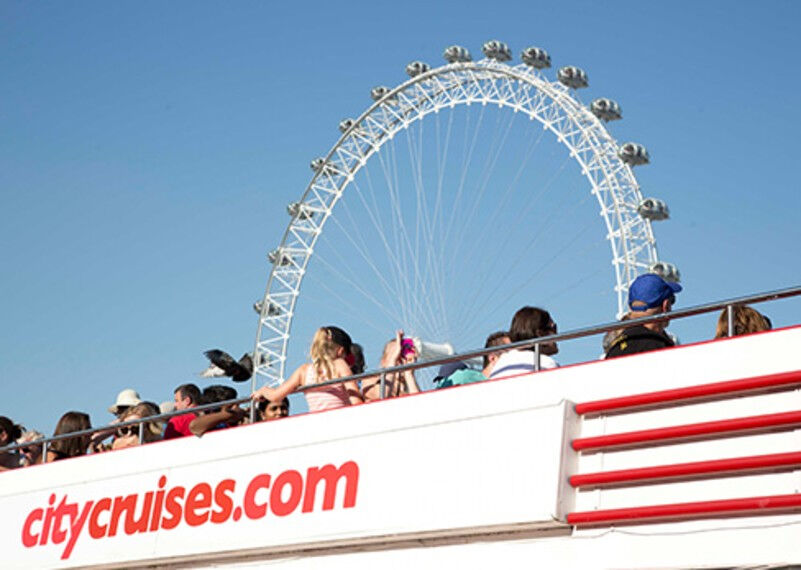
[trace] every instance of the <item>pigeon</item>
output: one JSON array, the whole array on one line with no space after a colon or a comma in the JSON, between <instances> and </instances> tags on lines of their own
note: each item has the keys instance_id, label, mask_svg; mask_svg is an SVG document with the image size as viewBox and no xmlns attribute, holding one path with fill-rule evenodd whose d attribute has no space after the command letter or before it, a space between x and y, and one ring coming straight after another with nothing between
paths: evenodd
<instances>
[{"instance_id":1,"label":"pigeon","mask_svg":"<svg viewBox=\"0 0 801 570\"><path fill-rule=\"evenodd\" d=\"M199 375L204 378L219 377L229 376L234 382L242 382L251 378L253 371L253 364L251 356L247 353L242 356L238 362L225 352L218 349L212 349L203 353L211 362L210 366Z\"/></svg>"}]
</instances>

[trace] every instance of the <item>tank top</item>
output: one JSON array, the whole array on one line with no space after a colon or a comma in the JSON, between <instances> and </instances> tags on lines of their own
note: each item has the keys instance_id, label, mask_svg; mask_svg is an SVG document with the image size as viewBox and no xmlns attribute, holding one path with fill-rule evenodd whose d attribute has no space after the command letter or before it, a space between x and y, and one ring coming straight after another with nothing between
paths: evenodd
<instances>
[{"instance_id":1,"label":"tank top","mask_svg":"<svg viewBox=\"0 0 801 570\"><path fill-rule=\"evenodd\" d=\"M317 389L306 391L305 395L308 405L310 411L317 411L337 408L349 405L349 398L343 385L339 384L321 387ZM313 385L318 383L316 371L313 364L309 364L304 379L304 385L307 386Z\"/></svg>"}]
</instances>

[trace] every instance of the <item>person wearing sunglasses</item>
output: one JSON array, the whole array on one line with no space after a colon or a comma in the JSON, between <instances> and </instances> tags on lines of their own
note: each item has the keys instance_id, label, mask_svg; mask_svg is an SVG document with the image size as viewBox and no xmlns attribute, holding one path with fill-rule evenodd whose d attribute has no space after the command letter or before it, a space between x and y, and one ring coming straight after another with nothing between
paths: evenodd
<instances>
[{"instance_id":1,"label":"person wearing sunglasses","mask_svg":"<svg viewBox=\"0 0 801 570\"><path fill-rule=\"evenodd\" d=\"M490 375L491 379L515 376L541 370L553 369L559 366L553 355L557 354L559 350L556 341L542 342L540 346L538 367L536 362L537 356L534 347L522 349L513 349L502 353L492 366ZM537 307L525 306L518 310L515 314L510 325L508 337L511 343L515 343L555 335L558 331L558 327L548 311Z\"/></svg>"},{"instance_id":2,"label":"person wearing sunglasses","mask_svg":"<svg viewBox=\"0 0 801 570\"><path fill-rule=\"evenodd\" d=\"M20 449L20 466L25 467L41 463L42 461L42 444L37 442L45 437L42 433L35 430L26 430L17 440L17 444L25 446Z\"/></svg>"},{"instance_id":3,"label":"person wearing sunglasses","mask_svg":"<svg viewBox=\"0 0 801 570\"><path fill-rule=\"evenodd\" d=\"M147 421L141 423L117 428L114 440L111 446L112 450L122 449L140 445L140 430L142 430L142 443L149 443L161 439L161 427L157 422L151 421ZM160 414L158 407L154 404L149 402L143 402L130 408L121 416L120 421L126 422Z\"/></svg>"}]
</instances>

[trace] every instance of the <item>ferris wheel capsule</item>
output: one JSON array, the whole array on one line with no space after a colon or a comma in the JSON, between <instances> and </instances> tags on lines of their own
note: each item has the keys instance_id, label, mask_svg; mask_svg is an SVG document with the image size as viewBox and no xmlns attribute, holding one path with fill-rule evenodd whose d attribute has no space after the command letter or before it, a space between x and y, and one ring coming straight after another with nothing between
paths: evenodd
<instances>
[{"instance_id":1,"label":"ferris wheel capsule","mask_svg":"<svg viewBox=\"0 0 801 570\"><path fill-rule=\"evenodd\" d=\"M535 47L528 47L521 52L521 58L524 63L536 69L551 68L551 58L547 51L541 48Z\"/></svg>"},{"instance_id":2,"label":"ferris wheel capsule","mask_svg":"<svg viewBox=\"0 0 801 570\"><path fill-rule=\"evenodd\" d=\"M599 98L592 101L590 107L591 111L595 116L604 121L620 120L622 117L621 109L618 103L611 99L605 98Z\"/></svg>"},{"instance_id":3,"label":"ferris wheel capsule","mask_svg":"<svg viewBox=\"0 0 801 570\"><path fill-rule=\"evenodd\" d=\"M653 221L661 221L669 218L669 209L666 203L661 200L653 198L644 198L639 204L637 210L638 214L643 218Z\"/></svg>"},{"instance_id":4,"label":"ferris wheel capsule","mask_svg":"<svg viewBox=\"0 0 801 570\"><path fill-rule=\"evenodd\" d=\"M467 49L461 46L454 45L447 47L443 54L444 59L450 64L468 62L472 61L472 57Z\"/></svg>"},{"instance_id":5,"label":"ferris wheel capsule","mask_svg":"<svg viewBox=\"0 0 801 570\"><path fill-rule=\"evenodd\" d=\"M658 275L666 281L680 283L680 273L678 269L674 264L661 261L657 261L650 266L649 271Z\"/></svg>"},{"instance_id":6,"label":"ferris wheel capsule","mask_svg":"<svg viewBox=\"0 0 801 570\"><path fill-rule=\"evenodd\" d=\"M512 55L508 45L503 42L496 40L492 40L485 43L482 47L482 51L487 58L500 62L508 61L512 59Z\"/></svg>"},{"instance_id":7,"label":"ferris wheel capsule","mask_svg":"<svg viewBox=\"0 0 801 570\"><path fill-rule=\"evenodd\" d=\"M650 157L646 148L640 144L632 142L626 142L618 149L618 155L621 160L630 166L634 166L646 164L650 163Z\"/></svg>"},{"instance_id":8,"label":"ferris wheel capsule","mask_svg":"<svg viewBox=\"0 0 801 570\"><path fill-rule=\"evenodd\" d=\"M339 174L341 172L334 165L326 163L326 161L323 157L319 157L314 159L310 163L310 168L316 173L321 173L321 172L333 175Z\"/></svg>"},{"instance_id":9,"label":"ferris wheel capsule","mask_svg":"<svg viewBox=\"0 0 801 570\"><path fill-rule=\"evenodd\" d=\"M567 66L559 68L557 75L559 82L568 87L575 89L588 87L588 80L586 72L580 68L573 66Z\"/></svg>"},{"instance_id":10,"label":"ferris wheel capsule","mask_svg":"<svg viewBox=\"0 0 801 570\"><path fill-rule=\"evenodd\" d=\"M325 159L321 157L320 157L313 159L310 163L310 167L314 172L318 172L322 170L322 169L325 164Z\"/></svg>"},{"instance_id":11,"label":"ferris wheel capsule","mask_svg":"<svg viewBox=\"0 0 801 570\"><path fill-rule=\"evenodd\" d=\"M413 78L430 70L430 66L424 62L418 61L413 61L406 66L405 70L408 75Z\"/></svg>"},{"instance_id":12,"label":"ferris wheel capsule","mask_svg":"<svg viewBox=\"0 0 801 570\"><path fill-rule=\"evenodd\" d=\"M355 121L354 120L350 118L346 118L339 123L338 127L340 131L340 132L344 133L351 129L355 123Z\"/></svg>"},{"instance_id":13,"label":"ferris wheel capsule","mask_svg":"<svg viewBox=\"0 0 801 570\"><path fill-rule=\"evenodd\" d=\"M389 87L383 86L376 86L371 90L370 95L374 101L378 101L384 98L390 91Z\"/></svg>"},{"instance_id":14,"label":"ferris wheel capsule","mask_svg":"<svg viewBox=\"0 0 801 570\"><path fill-rule=\"evenodd\" d=\"M308 220L312 218L314 214L308 207L303 204L299 202L293 202L287 205L287 211L291 217L295 217L300 220Z\"/></svg>"},{"instance_id":15,"label":"ferris wheel capsule","mask_svg":"<svg viewBox=\"0 0 801 570\"><path fill-rule=\"evenodd\" d=\"M277 305L271 302L269 302L267 314L269 316L279 316L282 312L281 308ZM262 301L258 301L253 304L253 309L256 313L261 314L264 305Z\"/></svg>"},{"instance_id":16,"label":"ferris wheel capsule","mask_svg":"<svg viewBox=\"0 0 801 570\"><path fill-rule=\"evenodd\" d=\"M291 263L291 259L289 255L282 252L280 248L270 251L267 258L271 264L282 266L286 266Z\"/></svg>"}]
</instances>

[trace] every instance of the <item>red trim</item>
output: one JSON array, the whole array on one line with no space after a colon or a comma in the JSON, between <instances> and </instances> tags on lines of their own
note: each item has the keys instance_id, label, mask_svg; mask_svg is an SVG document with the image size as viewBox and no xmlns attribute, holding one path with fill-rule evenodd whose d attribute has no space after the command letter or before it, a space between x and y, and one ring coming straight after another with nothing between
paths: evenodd
<instances>
[{"instance_id":1,"label":"red trim","mask_svg":"<svg viewBox=\"0 0 801 570\"><path fill-rule=\"evenodd\" d=\"M596 451L614 449L624 449L669 444L750 434L755 433L786 430L801 426L801 410L774 414L751 416L726 420L715 421L628 432L574 439L571 444L574 451Z\"/></svg>"},{"instance_id":2,"label":"red trim","mask_svg":"<svg viewBox=\"0 0 801 570\"><path fill-rule=\"evenodd\" d=\"M676 405L692 403L700 401L722 399L739 396L745 393L790 390L801 385L801 370L699 385L587 402L576 404L575 411L580 415L605 413L603 414L627 412L655 407L663 404Z\"/></svg>"},{"instance_id":3,"label":"red trim","mask_svg":"<svg viewBox=\"0 0 801 570\"><path fill-rule=\"evenodd\" d=\"M719 477L731 475L743 475L767 471L773 472L792 469L801 465L801 452L774 454L733 458L630 469L573 475L569 479L571 485L576 488L589 489L605 487L655 483L669 481Z\"/></svg>"},{"instance_id":4,"label":"red trim","mask_svg":"<svg viewBox=\"0 0 801 570\"><path fill-rule=\"evenodd\" d=\"M801 510L801 494L793 494L722 500L658 505L639 507L568 513L567 520L568 524L578 526L646 523L732 516L754 516L786 513Z\"/></svg>"}]
</instances>

